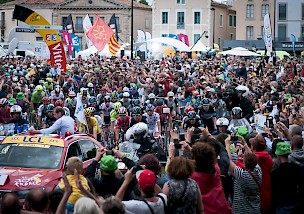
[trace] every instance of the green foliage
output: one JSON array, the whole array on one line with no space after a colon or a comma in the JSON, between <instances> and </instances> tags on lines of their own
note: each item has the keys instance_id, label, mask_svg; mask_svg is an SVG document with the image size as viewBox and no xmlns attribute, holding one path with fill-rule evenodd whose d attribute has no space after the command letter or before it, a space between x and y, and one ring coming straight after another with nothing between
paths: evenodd
<instances>
[{"instance_id":1,"label":"green foliage","mask_svg":"<svg viewBox=\"0 0 304 214\"><path fill-rule=\"evenodd\" d=\"M0 0L0 4L1 4L13 1L14 0Z\"/></svg>"}]
</instances>

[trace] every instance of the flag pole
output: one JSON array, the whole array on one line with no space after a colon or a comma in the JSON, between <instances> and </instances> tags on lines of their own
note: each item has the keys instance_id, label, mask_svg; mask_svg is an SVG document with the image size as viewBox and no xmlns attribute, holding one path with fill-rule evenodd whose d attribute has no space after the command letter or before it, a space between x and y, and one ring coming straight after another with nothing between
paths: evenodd
<instances>
[{"instance_id":1,"label":"flag pole","mask_svg":"<svg viewBox=\"0 0 304 214\"><path fill-rule=\"evenodd\" d=\"M133 31L134 26L132 25L134 25L133 20L134 16L133 11L133 1L135 0L131 0L131 59L133 59L133 52L134 48L133 39L134 36Z\"/></svg>"}]
</instances>

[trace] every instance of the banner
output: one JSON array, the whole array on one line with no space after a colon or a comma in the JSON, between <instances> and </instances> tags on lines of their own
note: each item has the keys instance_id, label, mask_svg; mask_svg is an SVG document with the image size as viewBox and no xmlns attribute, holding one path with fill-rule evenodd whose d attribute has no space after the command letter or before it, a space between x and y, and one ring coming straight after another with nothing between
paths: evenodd
<instances>
[{"instance_id":1,"label":"banner","mask_svg":"<svg viewBox=\"0 0 304 214\"><path fill-rule=\"evenodd\" d=\"M179 40L178 35L174 34L169 34L168 37L171 38L178 40ZM176 52L177 48L175 47L173 47ZM167 46L167 45L166 44L166 46Z\"/></svg>"},{"instance_id":2,"label":"banner","mask_svg":"<svg viewBox=\"0 0 304 214\"><path fill-rule=\"evenodd\" d=\"M72 53L72 45L71 36L70 36L71 34L65 31L62 33L62 34L64 41L68 48L68 51L71 56Z\"/></svg>"},{"instance_id":3,"label":"banner","mask_svg":"<svg viewBox=\"0 0 304 214\"><path fill-rule=\"evenodd\" d=\"M147 42L147 57L149 57L149 53L152 53L152 43L151 42ZM152 39L152 36L150 32L145 32L146 37L146 41L148 41Z\"/></svg>"},{"instance_id":4,"label":"banner","mask_svg":"<svg viewBox=\"0 0 304 214\"><path fill-rule=\"evenodd\" d=\"M270 54L272 51L272 33L269 14L266 14L264 17L264 40L267 51L267 55L270 56Z\"/></svg>"},{"instance_id":5,"label":"banner","mask_svg":"<svg viewBox=\"0 0 304 214\"><path fill-rule=\"evenodd\" d=\"M145 42L146 41L146 37L145 32L141 30L137 30L137 42Z\"/></svg>"},{"instance_id":6,"label":"banner","mask_svg":"<svg viewBox=\"0 0 304 214\"><path fill-rule=\"evenodd\" d=\"M291 34L292 46L293 52L295 52L295 48L296 38L294 34Z\"/></svg>"},{"instance_id":7,"label":"banner","mask_svg":"<svg viewBox=\"0 0 304 214\"><path fill-rule=\"evenodd\" d=\"M61 70L61 74L64 75L66 70L66 58L64 48L61 39L56 30L46 29L37 29L36 31L42 36L48 47L50 52L50 56L51 64L52 66L57 65ZM16 5L15 4L15 8L13 12L13 19L15 19L24 22L29 25L41 25L50 26L50 24L44 17L37 13L29 9L22 6Z\"/></svg>"},{"instance_id":8,"label":"banner","mask_svg":"<svg viewBox=\"0 0 304 214\"><path fill-rule=\"evenodd\" d=\"M115 56L116 54L120 49L122 45L118 43L118 37L117 26L115 14L113 14L108 24L108 25L112 30L114 34L111 36L110 41L108 45L109 45L109 50L112 56Z\"/></svg>"},{"instance_id":9,"label":"banner","mask_svg":"<svg viewBox=\"0 0 304 214\"><path fill-rule=\"evenodd\" d=\"M86 34L98 51L102 51L106 45L109 41L112 35L114 34L111 28L99 17L97 17L97 19L93 26L90 29Z\"/></svg>"},{"instance_id":10,"label":"banner","mask_svg":"<svg viewBox=\"0 0 304 214\"><path fill-rule=\"evenodd\" d=\"M188 35L183 34L179 34L179 36L178 36L180 41L187 45L188 46L189 46L189 42Z\"/></svg>"},{"instance_id":11,"label":"banner","mask_svg":"<svg viewBox=\"0 0 304 214\"><path fill-rule=\"evenodd\" d=\"M66 31L70 34L74 34L74 27L71 13L67 18L63 26L64 30Z\"/></svg>"},{"instance_id":12,"label":"banner","mask_svg":"<svg viewBox=\"0 0 304 214\"><path fill-rule=\"evenodd\" d=\"M81 100L81 96L78 92L77 96L77 100L75 112L74 116L82 123L86 125L87 125L86 118L85 119L83 104Z\"/></svg>"},{"instance_id":13,"label":"banner","mask_svg":"<svg viewBox=\"0 0 304 214\"><path fill-rule=\"evenodd\" d=\"M76 53L78 53L80 50L80 46L79 37L77 35L73 34L69 35L71 36L72 44Z\"/></svg>"},{"instance_id":14,"label":"banner","mask_svg":"<svg viewBox=\"0 0 304 214\"><path fill-rule=\"evenodd\" d=\"M119 40L118 35L117 25L116 20L115 14L113 14L110 19L109 23L108 24L109 26L113 31L115 35L115 39L118 41Z\"/></svg>"},{"instance_id":15,"label":"banner","mask_svg":"<svg viewBox=\"0 0 304 214\"><path fill-rule=\"evenodd\" d=\"M90 19L88 15L86 15L83 21L83 27L85 36L90 29L92 26L91 20ZM93 46L92 41L86 36L86 40L88 48L91 48L89 47Z\"/></svg>"}]
</instances>

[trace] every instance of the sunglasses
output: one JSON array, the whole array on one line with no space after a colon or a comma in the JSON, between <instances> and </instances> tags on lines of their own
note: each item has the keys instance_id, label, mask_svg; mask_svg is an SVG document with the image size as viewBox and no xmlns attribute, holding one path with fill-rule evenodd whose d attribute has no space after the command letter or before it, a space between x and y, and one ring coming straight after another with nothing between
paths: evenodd
<instances>
[{"instance_id":1,"label":"sunglasses","mask_svg":"<svg viewBox=\"0 0 304 214\"><path fill-rule=\"evenodd\" d=\"M190 119L188 120L191 121L195 120L196 119L192 118Z\"/></svg>"}]
</instances>

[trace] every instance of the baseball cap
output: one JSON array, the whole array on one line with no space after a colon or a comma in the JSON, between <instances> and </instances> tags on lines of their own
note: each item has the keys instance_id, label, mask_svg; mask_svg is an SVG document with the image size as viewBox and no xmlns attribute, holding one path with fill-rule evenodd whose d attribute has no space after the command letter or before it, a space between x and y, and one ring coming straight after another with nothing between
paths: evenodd
<instances>
[{"instance_id":1,"label":"baseball cap","mask_svg":"<svg viewBox=\"0 0 304 214\"><path fill-rule=\"evenodd\" d=\"M266 146L266 142L263 136L262 135L258 135L253 138L251 138L250 137L249 142L253 147L259 147Z\"/></svg>"},{"instance_id":2,"label":"baseball cap","mask_svg":"<svg viewBox=\"0 0 304 214\"><path fill-rule=\"evenodd\" d=\"M246 127L242 126L238 128L236 134L236 136L243 136L243 137L247 135L248 133L248 129Z\"/></svg>"},{"instance_id":3,"label":"baseball cap","mask_svg":"<svg viewBox=\"0 0 304 214\"><path fill-rule=\"evenodd\" d=\"M275 154L278 155L284 155L289 154L291 153L289 144L288 144L285 142L279 142L276 146Z\"/></svg>"},{"instance_id":4,"label":"baseball cap","mask_svg":"<svg viewBox=\"0 0 304 214\"><path fill-rule=\"evenodd\" d=\"M109 155L107 155L103 157L100 162L100 166L102 170L108 172L116 170L118 166L118 164L113 156Z\"/></svg>"},{"instance_id":5,"label":"baseball cap","mask_svg":"<svg viewBox=\"0 0 304 214\"><path fill-rule=\"evenodd\" d=\"M156 177L155 173L150 170L144 169L146 170L141 170L136 173L136 177L138 181L138 184L141 189L145 191L146 190L150 190L154 189L156 182Z\"/></svg>"}]
</instances>

